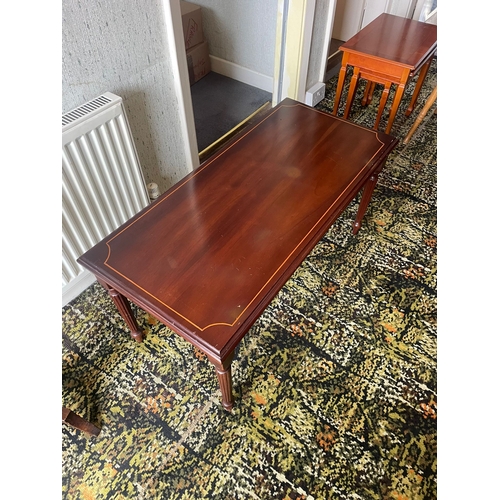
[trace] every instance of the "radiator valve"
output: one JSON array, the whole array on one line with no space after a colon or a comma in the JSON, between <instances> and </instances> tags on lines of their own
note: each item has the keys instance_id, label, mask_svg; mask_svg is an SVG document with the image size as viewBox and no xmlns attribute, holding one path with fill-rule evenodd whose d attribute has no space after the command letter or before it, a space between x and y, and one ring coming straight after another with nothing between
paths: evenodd
<instances>
[{"instance_id":1,"label":"radiator valve","mask_svg":"<svg viewBox=\"0 0 500 500\"><path fill-rule=\"evenodd\" d=\"M155 183L150 183L147 185L148 193L149 197L151 201L153 201L157 199L160 195L160 192L157 184Z\"/></svg>"}]
</instances>

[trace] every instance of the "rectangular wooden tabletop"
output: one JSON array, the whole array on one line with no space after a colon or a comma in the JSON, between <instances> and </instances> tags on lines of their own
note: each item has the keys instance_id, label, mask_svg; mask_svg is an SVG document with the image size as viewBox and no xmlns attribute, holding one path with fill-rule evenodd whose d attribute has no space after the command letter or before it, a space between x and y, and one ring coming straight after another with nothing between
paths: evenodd
<instances>
[{"instance_id":1,"label":"rectangular wooden tabletop","mask_svg":"<svg viewBox=\"0 0 500 500\"><path fill-rule=\"evenodd\" d=\"M436 25L424 23L389 14L383 13L345 43L338 48L343 51L360 54L383 60L390 61L415 70L424 63L437 48L437 29Z\"/></svg>"},{"instance_id":2,"label":"rectangular wooden tabletop","mask_svg":"<svg viewBox=\"0 0 500 500\"><path fill-rule=\"evenodd\" d=\"M195 345L221 359L233 350L249 328L338 216L393 149L398 140L383 133L361 127L286 98L260 121L235 139L215 155L81 257L78 261L97 276Z\"/></svg>"}]
</instances>

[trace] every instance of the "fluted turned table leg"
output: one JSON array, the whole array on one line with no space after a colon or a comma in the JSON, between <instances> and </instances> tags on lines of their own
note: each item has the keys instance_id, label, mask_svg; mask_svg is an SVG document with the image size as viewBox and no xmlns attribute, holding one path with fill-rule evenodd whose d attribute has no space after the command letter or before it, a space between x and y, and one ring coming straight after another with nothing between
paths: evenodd
<instances>
[{"instance_id":1,"label":"fluted turned table leg","mask_svg":"<svg viewBox=\"0 0 500 500\"><path fill-rule=\"evenodd\" d=\"M222 404L225 409L229 411L232 410L234 403L234 398L232 392L232 383L231 368L230 366L225 370L220 370L216 366L216 371L222 395Z\"/></svg>"},{"instance_id":2,"label":"fluted turned table leg","mask_svg":"<svg viewBox=\"0 0 500 500\"><path fill-rule=\"evenodd\" d=\"M214 366L216 371L222 395L222 405L226 410L231 411L234 404L234 397L232 391L232 382L231 365L234 355L234 351L223 361L218 360L207 354L207 356Z\"/></svg>"},{"instance_id":3,"label":"fluted turned table leg","mask_svg":"<svg viewBox=\"0 0 500 500\"><path fill-rule=\"evenodd\" d=\"M360 203L355 221L353 225L353 235L357 234L361 226L361 222L365 214L367 208L371 199L371 197L378 179L378 174L374 173L369 179L365 185Z\"/></svg>"},{"instance_id":4,"label":"fluted turned table leg","mask_svg":"<svg viewBox=\"0 0 500 500\"><path fill-rule=\"evenodd\" d=\"M115 305L126 323L130 330L131 337L138 342L143 342L143 333L138 325L127 298L121 294L110 285L98 278L99 283L107 290Z\"/></svg>"}]
</instances>

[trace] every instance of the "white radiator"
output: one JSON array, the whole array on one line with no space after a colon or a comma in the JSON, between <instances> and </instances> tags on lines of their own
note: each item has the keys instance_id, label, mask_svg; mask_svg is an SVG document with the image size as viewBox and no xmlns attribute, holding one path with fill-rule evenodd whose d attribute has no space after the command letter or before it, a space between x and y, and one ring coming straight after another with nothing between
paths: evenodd
<instances>
[{"instance_id":1,"label":"white radiator","mask_svg":"<svg viewBox=\"0 0 500 500\"><path fill-rule=\"evenodd\" d=\"M62 116L62 304L65 305L89 286L95 279L93 275L79 266L76 261L77 258L150 203L146 186L121 97L108 92Z\"/></svg>"}]
</instances>

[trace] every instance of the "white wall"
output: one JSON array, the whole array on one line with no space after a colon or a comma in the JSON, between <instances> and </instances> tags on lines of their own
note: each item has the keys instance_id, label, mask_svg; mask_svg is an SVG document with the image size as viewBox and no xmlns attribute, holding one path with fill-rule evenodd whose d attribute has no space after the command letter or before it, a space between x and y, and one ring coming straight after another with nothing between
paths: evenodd
<instances>
[{"instance_id":1,"label":"white wall","mask_svg":"<svg viewBox=\"0 0 500 500\"><path fill-rule=\"evenodd\" d=\"M364 0L337 0L334 21L332 37L345 42L360 30L361 17L363 12Z\"/></svg>"},{"instance_id":2,"label":"white wall","mask_svg":"<svg viewBox=\"0 0 500 500\"><path fill-rule=\"evenodd\" d=\"M330 34L332 30L334 9L335 5L335 0L316 0L313 29L312 33L311 46L306 84L306 89L308 89L318 82L322 82L324 78L324 74L326 66L327 54L330 38Z\"/></svg>"},{"instance_id":3,"label":"white wall","mask_svg":"<svg viewBox=\"0 0 500 500\"><path fill-rule=\"evenodd\" d=\"M274 57L277 16L277 0L192 0L196 4L202 6L203 29L209 45L209 51L211 55L272 78L274 74Z\"/></svg>"},{"instance_id":4,"label":"white wall","mask_svg":"<svg viewBox=\"0 0 500 500\"><path fill-rule=\"evenodd\" d=\"M109 0L62 0L62 113L66 112L107 91L113 92L123 98L127 114L146 181L158 183L162 192L186 175L191 169L186 160L186 148L180 120L180 104L175 92L174 71L170 62L168 40L162 0L129 0L125 1Z\"/></svg>"}]
</instances>

